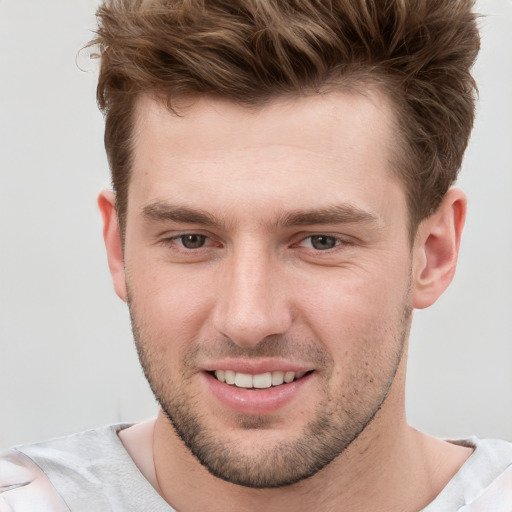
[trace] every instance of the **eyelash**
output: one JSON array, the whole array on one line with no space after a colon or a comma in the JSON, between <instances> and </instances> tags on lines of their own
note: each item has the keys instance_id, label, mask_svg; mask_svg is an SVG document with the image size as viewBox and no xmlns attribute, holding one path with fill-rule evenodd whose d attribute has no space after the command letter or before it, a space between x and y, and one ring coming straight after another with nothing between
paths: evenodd
<instances>
[{"instance_id":1,"label":"eyelash","mask_svg":"<svg viewBox=\"0 0 512 512\"><path fill-rule=\"evenodd\" d=\"M161 242L166 246L170 246L176 243L181 246L184 250L192 251L204 248L204 244L199 247L195 248L191 248L185 247L182 240L186 237L198 237L204 239L204 241L211 240L211 237L204 235L200 233L192 232L188 232L186 233L181 233L177 235L165 239ZM180 242L181 239L181 244Z\"/></svg>"},{"instance_id":2,"label":"eyelash","mask_svg":"<svg viewBox=\"0 0 512 512\"><path fill-rule=\"evenodd\" d=\"M350 245L350 242L337 236L324 233L315 233L301 238L297 243L292 244L292 246L300 246L309 240L309 246L308 248L318 253L325 253L330 252L341 246L345 246ZM162 245L170 246L177 243L182 250L189 251L196 251L205 248L205 243L209 240L213 240L207 235L194 232L186 232L188 233L183 233L167 238L162 241ZM198 237L203 240L203 244L197 247L186 247L182 240L186 237ZM334 243L333 247L328 247L324 249L315 249L313 239L321 239L322 238ZM207 247L213 244L208 244Z\"/></svg>"},{"instance_id":3,"label":"eyelash","mask_svg":"<svg viewBox=\"0 0 512 512\"><path fill-rule=\"evenodd\" d=\"M321 252L326 252L332 250L341 245L347 243L340 238L333 235L325 234L321 233L317 234L309 235L301 240L299 244L302 244L308 240L310 244L310 248L316 251ZM320 239L324 239L334 243L333 247L329 247L322 249L315 248L313 239L319 239L316 241L320 241Z\"/></svg>"}]
</instances>

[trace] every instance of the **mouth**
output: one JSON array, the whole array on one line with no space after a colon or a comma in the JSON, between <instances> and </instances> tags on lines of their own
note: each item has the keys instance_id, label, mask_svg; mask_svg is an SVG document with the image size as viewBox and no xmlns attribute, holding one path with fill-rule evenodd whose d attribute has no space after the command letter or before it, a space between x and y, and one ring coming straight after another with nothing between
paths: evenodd
<instances>
[{"instance_id":1,"label":"mouth","mask_svg":"<svg viewBox=\"0 0 512 512\"><path fill-rule=\"evenodd\" d=\"M288 363L281 364L277 361L259 362L219 361L204 372L206 387L222 406L234 412L245 415L271 415L276 414L295 403L301 405L302 401L310 399L315 379L316 370L309 368Z\"/></svg>"},{"instance_id":2,"label":"mouth","mask_svg":"<svg viewBox=\"0 0 512 512\"><path fill-rule=\"evenodd\" d=\"M243 373L232 370L217 370L208 372L220 382L234 387L248 389L266 389L280 386L294 382L302 379L313 372L313 370L296 372L290 371L275 371L256 374Z\"/></svg>"}]
</instances>

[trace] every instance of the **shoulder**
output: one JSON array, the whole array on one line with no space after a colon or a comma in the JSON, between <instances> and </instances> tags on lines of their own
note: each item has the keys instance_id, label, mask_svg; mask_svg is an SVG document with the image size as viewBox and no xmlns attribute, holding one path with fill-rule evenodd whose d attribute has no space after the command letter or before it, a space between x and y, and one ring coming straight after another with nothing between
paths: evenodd
<instances>
[{"instance_id":1,"label":"shoulder","mask_svg":"<svg viewBox=\"0 0 512 512\"><path fill-rule=\"evenodd\" d=\"M57 492L47 476L38 465L34 463L31 459L19 451L13 449L0 454L0 512L28 512L37 510L39 512L67 512L70 510Z\"/></svg>"},{"instance_id":2,"label":"shoulder","mask_svg":"<svg viewBox=\"0 0 512 512\"><path fill-rule=\"evenodd\" d=\"M502 512L510 512L512 508L512 443L503 440L489 439L480 440L476 439L473 441L476 448L474 454L468 461L466 480L470 480L475 483L466 490L466 505L460 509L460 512L481 512L485 511Z\"/></svg>"},{"instance_id":3,"label":"shoulder","mask_svg":"<svg viewBox=\"0 0 512 512\"><path fill-rule=\"evenodd\" d=\"M458 441L455 443L471 447L475 450L461 470L462 474L472 478L481 477L478 479L488 482L492 482L501 474L512 468L512 443L508 441L496 439L479 439L475 437L464 441Z\"/></svg>"},{"instance_id":4,"label":"shoulder","mask_svg":"<svg viewBox=\"0 0 512 512\"><path fill-rule=\"evenodd\" d=\"M421 512L439 512L443 511L472 512L512 512L512 443L503 440L489 439L479 439L475 437L467 440L457 441L452 443L473 448L473 453L435 500Z\"/></svg>"},{"instance_id":5,"label":"shoulder","mask_svg":"<svg viewBox=\"0 0 512 512\"><path fill-rule=\"evenodd\" d=\"M101 466L110 466L109 462L118 462L117 453L121 451L116 433L126 425L115 425L38 443L15 447L0 455L0 512L50 512L71 511L75 497L82 494L85 489L94 488L98 485L95 469Z\"/></svg>"}]
</instances>

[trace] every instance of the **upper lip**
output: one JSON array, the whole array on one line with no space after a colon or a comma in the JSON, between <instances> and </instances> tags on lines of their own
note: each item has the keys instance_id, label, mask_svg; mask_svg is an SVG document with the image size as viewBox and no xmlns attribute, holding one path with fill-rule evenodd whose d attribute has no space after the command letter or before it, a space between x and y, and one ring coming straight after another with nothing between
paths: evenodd
<instances>
[{"instance_id":1,"label":"upper lip","mask_svg":"<svg viewBox=\"0 0 512 512\"><path fill-rule=\"evenodd\" d=\"M256 375L265 373L278 371L289 372L307 372L315 369L311 366L282 360L273 359L263 360L245 360L228 358L209 363L203 366L203 370L209 372L217 370L230 370L241 373Z\"/></svg>"}]
</instances>

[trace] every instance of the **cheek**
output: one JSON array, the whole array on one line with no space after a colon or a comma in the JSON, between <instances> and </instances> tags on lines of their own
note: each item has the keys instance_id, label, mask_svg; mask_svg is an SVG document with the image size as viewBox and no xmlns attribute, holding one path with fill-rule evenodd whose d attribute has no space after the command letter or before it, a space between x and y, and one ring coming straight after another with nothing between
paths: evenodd
<instances>
[{"instance_id":1,"label":"cheek","mask_svg":"<svg viewBox=\"0 0 512 512\"><path fill-rule=\"evenodd\" d=\"M353 343L360 343L365 339L386 336L387 331L396 331L401 325L404 313L409 305L409 286L410 280L406 261L400 270L396 269L392 272L383 271L374 273L362 270L350 271L343 269L333 272L329 279L322 280L322 286L317 285L319 281L303 281L300 310L305 322L314 329L317 338L323 340L333 340L337 347L348 350Z\"/></svg>"},{"instance_id":2,"label":"cheek","mask_svg":"<svg viewBox=\"0 0 512 512\"><path fill-rule=\"evenodd\" d=\"M143 325L146 332L151 333L152 338L172 340L174 344L179 342L180 338L195 337L208 313L211 306L207 300L209 284L205 276L193 271L193 266L177 269L164 263L146 262L140 261L127 263L127 284L139 322Z\"/></svg>"}]
</instances>

